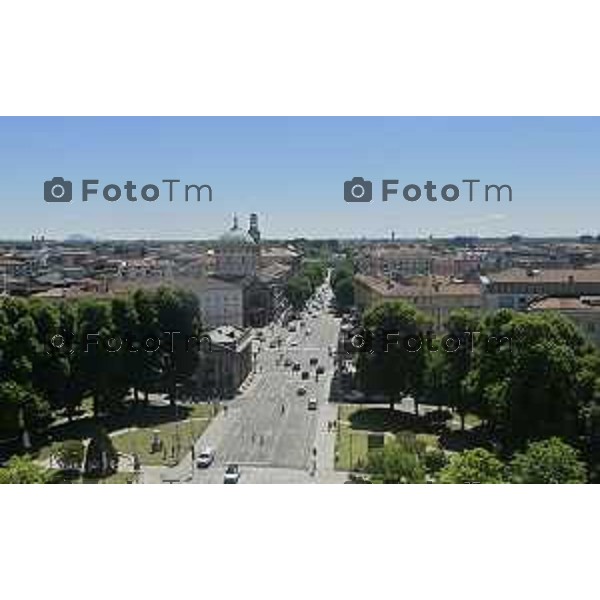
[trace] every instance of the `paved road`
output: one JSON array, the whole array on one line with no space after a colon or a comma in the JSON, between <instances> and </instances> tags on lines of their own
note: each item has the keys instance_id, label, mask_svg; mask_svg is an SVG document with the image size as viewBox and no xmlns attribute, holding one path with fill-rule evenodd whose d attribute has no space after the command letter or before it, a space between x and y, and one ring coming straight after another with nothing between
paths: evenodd
<instances>
[{"instance_id":1,"label":"paved road","mask_svg":"<svg viewBox=\"0 0 600 600\"><path fill-rule=\"evenodd\" d=\"M194 469L193 483L221 483L226 463L239 463L242 474L240 482L256 483L317 482L339 482L344 480L344 474L333 471L335 433L328 431L327 422L335 420L337 413L335 405L328 404L333 368L333 358L329 356L329 347L336 348L340 321L323 309L303 319L306 325L293 332L278 326L264 328L265 339L257 356L256 370L243 393L227 404L227 408L212 422L196 445L196 453L208 445L215 451L215 461L209 469ZM189 456L173 473L174 478L179 474L188 479L192 470ZM316 381L316 367L308 364L313 356L326 370ZM301 371L295 373L289 366L284 366L282 357L301 364ZM307 405L310 397L317 398L317 410L308 410ZM281 345L271 349L271 340L282 339ZM310 373L309 381L300 379L302 370ZM302 385L307 391L303 397L297 391ZM316 473L314 471L316 447Z\"/></svg>"}]
</instances>

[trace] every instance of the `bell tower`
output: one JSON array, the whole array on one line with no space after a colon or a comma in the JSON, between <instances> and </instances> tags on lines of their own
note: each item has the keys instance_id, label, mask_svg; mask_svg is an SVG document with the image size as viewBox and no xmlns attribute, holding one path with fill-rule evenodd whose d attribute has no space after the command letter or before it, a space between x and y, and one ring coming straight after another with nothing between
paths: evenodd
<instances>
[{"instance_id":1,"label":"bell tower","mask_svg":"<svg viewBox=\"0 0 600 600\"><path fill-rule=\"evenodd\" d=\"M255 213L251 213L249 220L249 226L248 233L257 245L260 241L260 232L258 224L258 215Z\"/></svg>"}]
</instances>

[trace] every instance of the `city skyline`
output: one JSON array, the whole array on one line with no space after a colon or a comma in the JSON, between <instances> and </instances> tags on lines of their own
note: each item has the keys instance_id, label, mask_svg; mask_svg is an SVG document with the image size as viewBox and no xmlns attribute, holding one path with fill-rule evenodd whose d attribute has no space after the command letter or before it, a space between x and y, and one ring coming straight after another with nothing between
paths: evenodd
<instances>
[{"instance_id":1,"label":"city skyline","mask_svg":"<svg viewBox=\"0 0 600 600\"><path fill-rule=\"evenodd\" d=\"M0 227L0 239L27 239L34 234L57 240L75 233L98 239L141 239L186 240L215 238L229 225L232 214L259 213L265 237L273 239L308 238L388 238L393 230L397 238L451 237L457 235L500 237L510 235L570 237L598 233L589 225L600 216L594 170L600 156L598 118L427 117L285 118L1 118L0 123L0 197L5 208ZM187 202L161 198L155 202L106 202L101 195L102 186L112 183L124 186L128 179L143 185L173 178L185 184L209 184L213 191L213 201ZM484 184L511 185L514 201L471 201L462 196L455 202L405 201L401 194L402 186L433 181L439 188L473 177ZM72 180L77 190L81 179L99 179L98 194L85 203L75 196L71 203L44 203L43 182L57 176ZM346 203L343 199L343 182L357 176L372 180L377 191L371 203ZM398 193L383 204L379 190L382 179L399 179Z\"/></svg>"}]
</instances>

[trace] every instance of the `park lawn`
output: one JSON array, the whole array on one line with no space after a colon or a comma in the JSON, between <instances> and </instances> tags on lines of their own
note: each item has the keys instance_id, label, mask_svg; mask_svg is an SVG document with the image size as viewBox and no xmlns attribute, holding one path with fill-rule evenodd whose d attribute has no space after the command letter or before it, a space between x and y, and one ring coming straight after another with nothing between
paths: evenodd
<instances>
[{"instance_id":1,"label":"park lawn","mask_svg":"<svg viewBox=\"0 0 600 600\"><path fill-rule=\"evenodd\" d=\"M336 468L345 471L352 471L365 461L368 450L368 436L367 432L361 431L353 431L349 423L340 422L336 440Z\"/></svg>"},{"instance_id":2,"label":"park lawn","mask_svg":"<svg viewBox=\"0 0 600 600\"><path fill-rule=\"evenodd\" d=\"M365 462L368 451L368 431L353 429L350 419L353 414L362 409L362 405L342 405L338 407L338 428L336 440L336 468L340 470L351 471L357 469ZM386 434L385 441L389 438Z\"/></svg>"},{"instance_id":3,"label":"park lawn","mask_svg":"<svg viewBox=\"0 0 600 600\"><path fill-rule=\"evenodd\" d=\"M338 428L336 440L336 469L349 471L358 470L365 463L368 451L368 439L369 433L384 433L384 443L394 439L394 435L400 432L392 426L389 430L382 430L379 425L381 421L374 421L372 430L366 429L354 429L352 425L352 416L359 411L363 411L366 405L344 405L338 406ZM428 449L439 448L439 436L431 433L416 433L417 439L423 441ZM382 412L388 410L384 408ZM401 430L409 430L405 428Z\"/></svg>"},{"instance_id":4,"label":"park lawn","mask_svg":"<svg viewBox=\"0 0 600 600\"><path fill-rule=\"evenodd\" d=\"M191 445L200 437L210 422L209 416L204 416L182 421L171 422L145 428L134 428L122 433L118 432L111 436L116 449L121 453L130 455L137 454L142 465L156 466L165 465L173 465L180 461L190 450ZM159 431L159 438L163 441L164 447L163 452L151 453L151 445L154 429Z\"/></svg>"},{"instance_id":5,"label":"park lawn","mask_svg":"<svg viewBox=\"0 0 600 600\"><path fill-rule=\"evenodd\" d=\"M104 420L96 421L91 414L62 425L60 433L54 436L54 443L74 439L87 440L95 431L98 425L105 427L111 436L118 451L127 454L137 452L143 465L155 465L172 464L175 459L182 458L190 448L191 443L201 435L217 411L217 406L202 404L182 405L174 409L168 406L150 407L132 415L127 413L122 417L117 417L113 420ZM168 458L163 460L163 454L153 454L149 452L152 433L156 428L160 431L160 436L167 448ZM49 459L53 443L49 441L35 448L35 459L45 462ZM177 435L179 435L179 446L177 442ZM174 445L175 453L171 453Z\"/></svg>"}]
</instances>

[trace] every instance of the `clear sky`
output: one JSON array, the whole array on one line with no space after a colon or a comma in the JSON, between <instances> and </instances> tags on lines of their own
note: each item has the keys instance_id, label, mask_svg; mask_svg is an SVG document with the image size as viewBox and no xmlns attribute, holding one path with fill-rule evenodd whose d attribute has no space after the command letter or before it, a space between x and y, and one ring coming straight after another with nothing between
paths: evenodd
<instances>
[{"instance_id":1,"label":"clear sky","mask_svg":"<svg viewBox=\"0 0 600 600\"><path fill-rule=\"evenodd\" d=\"M230 225L231 214L237 211L244 226L249 212L258 212L265 237L359 237L388 236L393 229L398 237L462 235L505 235L513 233L536 235L575 235L600 232L600 118L379 118L201 118L197 117L127 118L0 118L0 239L28 238L33 234L56 238L75 233L106 238L208 238L217 236ZM167 194L152 202L129 202L124 195L114 204L102 198L102 187L113 182L123 187L128 179L139 187L153 182L168 190L162 179L180 179L183 184L210 184L214 201L184 202L182 195L169 204ZM483 194L470 203L462 179L480 179L483 184L510 184L514 201L484 201ZM343 182L357 175L374 181L372 203L345 203L343 197ZM73 200L69 203L46 203L43 199L43 182L57 176L73 181ZM424 194L416 203L402 199L402 186L414 183L424 186L428 179L437 185L438 202L429 202ZM81 202L81 179L100 179L100 191L87 202ZM381 179L400 179L399 194L381 202ZM440 200L439 189L445 184L461 185L461 197L453 203Z\"/></svg>"}]
</instances>

